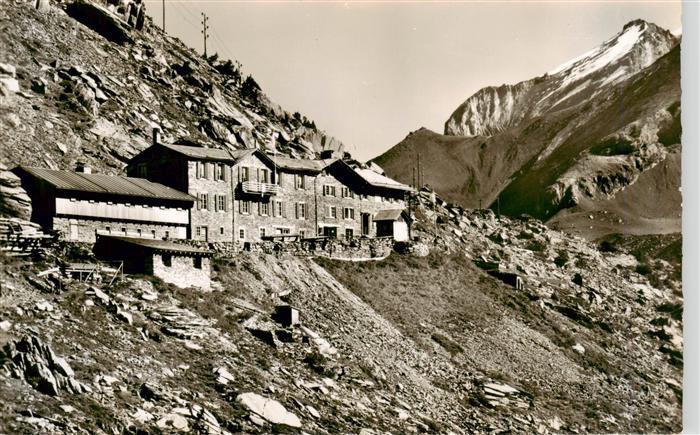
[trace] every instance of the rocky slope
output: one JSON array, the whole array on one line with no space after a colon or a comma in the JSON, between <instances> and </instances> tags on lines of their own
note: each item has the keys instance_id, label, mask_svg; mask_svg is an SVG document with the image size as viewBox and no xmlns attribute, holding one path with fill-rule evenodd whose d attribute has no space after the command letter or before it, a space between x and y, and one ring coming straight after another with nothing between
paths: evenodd
<instances>
[{"instance_id":1,"label":"rocky slope","mask_svg":"<svg viewBox=\"0 0 700 435\"><path fill-rule=\"evenodd\" d=\"M3 142L0 152L0 161L10 167L20 163L70 169L79 158L101 171L111 173L119 172L128 159L151 143L152 128L160 127L165 141L190 140L209 146L236 148L268 146L275 133L279 151L292 156L311 156L323 149L344 149L340 142L315 128L315 124L298 113L290 114L271 101L259 88L252 77L245 77L238 63L204 59L177 39L164 34L147 19L143 30L138 31L125 25L94 2L42 2L46 7L36 10L33 2L11 0L0 3L0 65L0 76L14 81L0 86L0 126ZM88 26L77 20L84 16L98 16L102 19L83 20Z\"/></svg>"},{"instance_id":2,"label":"rocky slope","mask_svg":"<svg viewBox=\"0 0 700 435\"><path fill-rule=\"evenodd\" d=\"M674 36L650 23L635 20L601 46L541 77L515 85L481 90L463 104L447 122L445 136L424 129L414 132L393 148L374 160L391 175L404 182L411 182L413 168L420 153L425 181L450 200L468 207L487 206L513 216L526 213L544 220L561 223L561 228L573 229L592 237L611 231L638 233L680 231L680 225L680 153L680 46ZM644 190L633 186L645 179L665 200L653 203L627 201L622 198ZM594 222L583 222L592 214ZM667 170L655 169L659 164Z\"/></svg>"},{"instance_id":3,"label":"rocky slope","mask_svg":"<svg viewBox=\"0 0 700 435\"><path fill-rule=\"evenodd\" d=\"M549 229L535 220L499 219L490 211L463 212L423 192L414 233L426 249L367 263L248 252L216 260L212 293L177 288L135 276L111 286L73 282L56 273L40 273L62 261L89 261L89 252L57 245L33 261L1 256L0 281L0 394L16 399L0 403L0 431L10 433L178 433L417 433L426 433L675 432L680 430L682 345L680 284L669 262L627 254L621 242L600 247ZM524 287L518 290L473 265L496 262L522 276ZM285 301L300 309L301 325L287 328L275 322L272 308Z\"/></svg>"}]
</instances>

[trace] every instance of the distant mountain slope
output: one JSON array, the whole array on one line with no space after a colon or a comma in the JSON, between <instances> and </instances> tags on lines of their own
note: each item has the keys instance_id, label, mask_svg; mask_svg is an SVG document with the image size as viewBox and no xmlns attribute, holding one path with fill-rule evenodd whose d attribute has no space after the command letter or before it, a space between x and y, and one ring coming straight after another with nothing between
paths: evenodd
<instances>
[{"instance_id":1,"label":"distant mountain slope","mask_svg":"<svg viewBox=\"0 0 700 435\"><path fill-rule=\"evenodd\" d=\"M625 26L622 32L596 49L556 69L552 73L517 85L481 90L465 102L446 123L447 132L461 135L442 135L423 129L413 133L393 148L374 160L392 176L404 182L411 182L419 153L425 181L449 200L467 207L489 206L509 215L529 214L546 221L565 210L590 214L635 184L646 171L661 163L673 169L680 159L666 157L678 153L680 146L680 46L670 33L650 23L635 21ZM663 201L665 208L655 205L651 214L646 201L620 201L614 212L605 217L605 225L586 222L585 229L591 230L591 226L612 231L657 232L679 231L679 201ZM671 178L657 181L672 186L665 191L676 192L680 184L679 170L658 171ZM625 228L631 216L650 216L633 228ZM492 95L490 101L482 100L485 95Z\"/></svg>"},{"instance_id":2,"label":"distant mountain slope","mask_svg":"<svg viewBox=\"0 0 700 435\"><path fill-rule=\"evenodd\" d=\"M151 143L152 127L160 127L165 141L185 139L211 146L235 149L267 146L276 132L279 152L294 156L311 156L323 149L343 149L343 144L317 129L314 123L299 114L286 112L266 96L252 77L243 75L239 64L204 58L175 38L164 34L147 19L143 31L132 29L97 3L79 0L69 4L48 2L43 10L34 9L33 3L0 2L0 62L15 70L21 92L10 92L0 87L0 132L4 141L0 150L0 161L11 167L17 164L27 164L58 168L72 168L76 159L83 159L101 172L119 172L125 161ZM127 36L116 42L107 38L116 32ZM102 19L85 20L86 15Z\"/></svg>"}]
</instances>

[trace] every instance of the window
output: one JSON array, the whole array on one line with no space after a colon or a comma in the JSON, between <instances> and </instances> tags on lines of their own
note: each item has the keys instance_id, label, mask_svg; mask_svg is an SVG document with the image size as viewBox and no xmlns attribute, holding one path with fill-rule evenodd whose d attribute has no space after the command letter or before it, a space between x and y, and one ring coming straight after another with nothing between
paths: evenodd
<instances>
[{"instance_id":1,"label":"window","mask_svg":"<svg viewBox=\"0 0 700 435\"><path fill-rule=\"evenodd\" d=\"M208 227L206 226L197 226L195 229L195 234L197 239L200 240L207 241L208 239Z\"/></svg>"},{"instance_id":2,"label":"window","mask_svg":"<svg viewBox=\"0 0 700 435\"><path fill-rule=\"evenodd\" d=\"M198 194L198 209L201 210L207 210L208 208L208 195L205 193L202 193Z\"/></svg>"},{"instance_id":3,"label":"window","mask_svg":"<svg viewBox=\"0 0 700 435\"><path fill-rule=\"evenodd\" d=\"M354 234L354 233L353 229L349 228L348 227L345 231L345 235L346 239L352 239Z\"/></svg>"},{"instance_id":4,"label":"window","mask_svg":"<svg viewBox=\"0 0 700 435\"><path fill-rule=\"evenodd\" d=\"M259 202L259 214L262 216L269 216L269 209L270 204L268 203Z\"/></svg>"},{"instance_id":5,"label":"window","mask_svg":"<svg viewBox=\"0 0 700 435\"><path fill-rule=\"evenodd\" d=\"M156 232L155 230L151 230L151 234L152 238L156 239L154 238L156 238Z\"/></svg>"},{"instance_id":6,"label":"window","mask_svg":"<svg viewBox=\"0 0 700 435\"><path fill-rule=\"evenodd\" d=\"M258 181L262 183L269 183L270 181L270 171L267 169L260 169L259 172L259 179Z\"/></svg>"},{"instance_id":7,"label":"window","mask_svg":"<svg viewBox=\"0 0 700 435\"><path fill-rule=\"evenodd\" d=\"M166 229L165 234L165 239L169 239L170 237L170 231L167 231Z\"/></svg>"},{"instance_id":8,"label":"window","mask_svg":"<svg viewBox=\"0 0 700 435\"><path fill-rule=\"evenodd\" d=\"M249 168L247 167L240 167L240 181L249 181Z\"/></svg>"},{"instance_id":9,"label":"window","mask_svg":"<svg viewBox=\"0 0 700 435\"><path fill-rule=\"evenodd\" d=\"M275 230L276 233L282 235L291 234L291 229L287 227L276 227Z\"/></svg>"},{"instance_id":10,"label":"window","mask_svg":"<svg viewBox=\"0 0 700 435\"><path fill-rule=\"evenodd\" d=\"M220 227L220 235L224 235L225 231L224 227Z\"/></svg>"},{"instance_id":11,"label":"window","mask_svg":"<svg viewBox=\"0 0 700 435\"><path fill-rule=\"evenodd\" d=\"M341 192L341 196L344 198L346 198L350 196L350 193L348 188L346 187L342 187Z\"/></svg>"},{"instance_id":12,"label":"window","mask_svg":"<svg viewBox=\"0 0 700 435\"><path fill-rule=\"evenodd\" d=\"M126 227L122 227L121 230L121 231L123 234L124 235L128 234L127 233L127 229Z\"/></svg>"},{"instance_id":13,"label":"window","mask_svg":"<svg viewBox=\"0 0 700 435\"><path fill-rule=\"evenodd\" d=\"M336 187L331 185L324 185L323 195L326 196L336 196Z\"/></svg>"},{"instance_id":14,"label":"window","mask_svg":"<svg viewBox=\"0 0 700 435\"><path fill-rule=\"evenodd\" d=\"M106 226L105 229L106 233L111 234L111 228L110 226Z\"/></svg>"},{"instance_id":15,"label":"window","mask_svg":"<svg viewBox=\"0 0 700 435\"><path fill-rule=\"evenodd\" d=\"M284 203L279 201L275 203L276 211L276 215L280 217L283 217L284 215Z\"/></svg>"},{"instance_id":16,"label":"window","mask_svg":"<svg viewBox=\"0 0 700 435\"><path fill-rule=\"evenodd\" d=\"M306 234L305 230L299 230L299 236L301 239L305 238L305 234Z\"/></svg>"},{"instance_id":17,"label":"window","mask_svg":"<svg viewBox=\"0 0 700 435\"><path fill-rule=\"evenodd\" d=\"M259 229L259 233L261 238L264 238L266 235L266 228L262 227L260 228Z\"/></svg>"},{"instance_id":18,"label":"window","mask_svg":"<svg viewBox=\"0 0 700 435\"><path fill-rule=\"evenodd\" d=\"M139 228L138 227L137 232L138 237L142 237L142 230Z\"/></svg>"},{"instance_id":19,"label":"window","mask_svg":"<svg viewBox=\"0 0 700 435\"><path fill-rule=\"evenodd\" d=\"M275 176L274 184L280 185L281 187L282 183L282 173L277 172L276 171Z\"/></svg>"},{"instance_id":20,"label":"window","mask_svg":"<svg viewBox=\"0 0 700 435\"><path fill-rule=\"evenodd\" d=\"M220 181L224 181L225 179L225 173L227 169L226 165L222 163L217 163L215 169L215 180Z\"/></svg>"},{"instance_id":21,"label":"window","mask_svg":"<svg viewBox=\"0 0 700 435\"><path fill-rule=\"evenodd\" d=\"M202 258L200 257L194 257L193 260L194 268L201 269L202 269Z\"/></svg>"},{"instance_id":22,"label":"window","mask_svg":"<svg viewBox=\"0 0 700 435\"><path fill-rule=\"evenodd\" d=\"M328 217L332 219L336 219L337 217L337 207L335 206L329 206L328 211Z\"/></svg>"},{"instance_id":23,"label":"window","mask_svg":"<svg viewBox=\"0 0 700 435\"><path fill-rule=\"evenodd\" d=\"M245 238L245 229L243 228L239 228L239 238L240 240L244 240Z\"/></svg>"},{"instance_id":24,"label":"window","mask_svg":"<svg viewBox=\"0 0 700 435\"><path fill-rule=\"evenodd\" d=\"M250 214L251 202L249 201L241 201L239 202L240 206L240 212L243 214Z\"/></svg>"},{"instance_id":25,"label":"window","mask_svg":"<svg viewBox=\"0 0 700 435\"><path fill-rule=\"evenodd\" d=\"M169 254L163 254L162 259L163 265L166 267L171 267L172 265L172 256Z\"/></svg>"},{"instance_id":26,"label":"window","mask_svg":"<svg viewBox=\"0 0 700 435\"><path fill-rule=\"evenodd\" d=\"M295 187L298 189L305 189L305 178L303 174L295 174Z\"/></svg>"},{"instance_id":27,"label":"window","mask_svg":"<svg viewBox=\"0 0 700 435\"><path fill-rule=\"evenodd\" d=\"M215 201L216 211L226 211L227 209L227 196L225 195L215 195Z\"/></svg>"},{"instance_id":28,"label":"window","mask_svg":"<svg viewBox=\"0 0 700 435\"><path fill-rule=\"evenodd\" d=\"M354 210L355 209L346 207L346 208L343 209L343 215L344 219L349 219L354 220L355 216L354 214Z\"/></svg>"},{"instance_id":29,"label":"window","mask_svg":"<svg viewBox=\"0 0 700 435\"><path fill-rule=\"evenodd\" d=\"M197 162L195 163L196 167L196 178L205 178L206 176L206 167L204 162Z\"/></svg>"},{"instance_id":30,"label":"window","mask_svg":"<svg viewBox=\"0 0 700 435\"><path fill-rule=\"evenodd\" d=\"M296 203L295 206L295 214L297 219L306 219L307 215L306 203Z\"/></svg>"}]
</instances>

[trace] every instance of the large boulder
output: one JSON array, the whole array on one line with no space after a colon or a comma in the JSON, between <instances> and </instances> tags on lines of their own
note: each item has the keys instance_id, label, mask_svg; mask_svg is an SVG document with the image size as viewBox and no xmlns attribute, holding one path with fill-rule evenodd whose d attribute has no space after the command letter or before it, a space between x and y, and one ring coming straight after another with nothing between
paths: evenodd
<instances>
[{"instance_id":1,"label":"large boulder","mask_svg":"<svg viewBox=\"0 0 700 435\"><path fill-rule=\"evenodd\" d=\"M96 32L108 40L122 45L133 42L128 27L123 21L106 9L96 4L83 0L77 0L70 4L66 8L66 13L73 18Z\"/></svg>"},{"instance_id":2,"label":"large boulder","mask_svg":"<svg viewBox=\"0 0 700 435\"><path fill-rule=\"evenodd\" d=\"M250 392L238 395L236 400L255 414L274 424L280 424L296 428L301 428L301 420L295 415L287 411L284 406L275 400L264 397L255 393Z\"/></svg>"},{"instance_id":3,"label":"large boulder","mask_svg":"<svg viewBox=\"0 0 700 435\"><path fill-rule=\"evenodd\" d=\"M25 190L22 188L20 179L7 168L4 164L0 163L0 216L15 217L27 220L31 219L32 210L31 201Z\"/></svg>"}]
</instances>

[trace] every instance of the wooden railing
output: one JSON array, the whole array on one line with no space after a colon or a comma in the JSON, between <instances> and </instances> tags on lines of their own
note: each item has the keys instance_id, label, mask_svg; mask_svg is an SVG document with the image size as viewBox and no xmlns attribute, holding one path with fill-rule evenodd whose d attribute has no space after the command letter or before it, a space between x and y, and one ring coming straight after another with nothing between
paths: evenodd
<instances>
[{"instance_id":1,"label":"wooden railing","mask_svg":"<svg viewBox=\"0 0 700 435\"><path fill-rule=\"evenodd\" d=\"M279 186L275 184L268 183L264 183L252 181L243 181L241 187L243 192L247 193L267 195L274 195L278 194L279 190Z\"/></svg>"}]
</instances>

